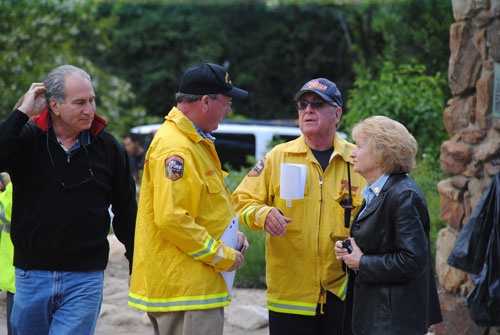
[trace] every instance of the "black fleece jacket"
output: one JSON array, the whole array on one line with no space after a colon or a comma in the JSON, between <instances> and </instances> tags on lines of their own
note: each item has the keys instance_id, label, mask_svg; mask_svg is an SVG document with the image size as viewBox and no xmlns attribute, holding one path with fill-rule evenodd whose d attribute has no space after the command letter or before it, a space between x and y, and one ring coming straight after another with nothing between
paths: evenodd
<instances>
[{"instance_id":1,"label":"black fleece jacket","mask_svg":"<svg viewBox=\"0 0 500 335\"><path fill-rule=\"evenodd\" d=\"M103 130L107 122L96 115L90 131L91 142L85 148L81 147L68 155L58 143L50 127L47 140L48 112L45 111L30 122L25 114L16 109L4 122L0 123L0 171L9 171L13 184L13 202L11 226L11 236L14 247L14 266L26 270L32 269L41 270L75 271L104 270L107 264L109 249L107 238L110 226L109 206L112 206L114 231L117 237L126 247L126 256L132 266L132 260L137 205L135 197L135 184L130 173L129 159L122 145L109 133Z\"/></svg>"}]
</instances>

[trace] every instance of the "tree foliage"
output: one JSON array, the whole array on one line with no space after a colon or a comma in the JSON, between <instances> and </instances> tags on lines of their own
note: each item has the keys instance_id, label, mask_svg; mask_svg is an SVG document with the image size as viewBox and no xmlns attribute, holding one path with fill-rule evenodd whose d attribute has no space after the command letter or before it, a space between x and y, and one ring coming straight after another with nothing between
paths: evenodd
<instances>
[{"instance_id":1,"label":"tree foliage","mask_svg":"<svg viewBox=\"0 0 500 335\"><path fill-rule=\"evenodd\" d=\"M354 71L358 74L366 71L375 73L379 71L385 62L390 62L397 66L401 64L425 64L427 74L443 73L447 71L449 56L449 33L450 25L454 22L450 0L408 0L391 3L367 3L350 6L349 25L353 38L350 53L355 59Z\"/></svg>"},{"instance_id":2,"label":"tree foliage","mask_svg":"<svg viewBox=\"0 0 500 335\"><path fill-rule=\"evenodd\" d=\"M174 93L178 91L180 78L187 68L204 60L227 66L236 86L250 91L249 101L235 103L233 112L251 118L261 119L296 118L297 114L292 105L293 94L308 80L314 77L324 76L335 80L341 89L347 89L352 84L351 61L346 55L345 32L340 21L344 19L339 7L316 5L271 7L257 4L219 5L182 5L172 6L116 4L102 9L102 15L115 14L120 18L116 32L112 38L113 48L104 54L92 55L105 68L114 73L119 73L132 84L141 105L146 106L149 112L156 115L165 115L174 103Z\"/></svg>"},{"instance_id":3,"label":"tree foliage","mask_svg":"<svg viewBox=\"0 0 500 335\"><path fill-rule=\"evenodd\" d=\"M97 52L105 52L111 46L109 36L113 31L115 16L110 16L103 18L98 16L98 5L90 3L64 2L51 1L37 2L23 0L19 1L0 1L0 73L2 79L0 83L0 115L3 120L10 112L20 96L28 90L32 82L41 82L50 70L60 65L71 64L83 68L92 76L97 98L97 112L109 121L108 129L120 135L133 124L135 118L139 117L143 118L146 114L145 109L137 105L130 84L116 76L101 70L88 58L83 56L88 49L93 49Z\"/></svg>"},{"instance_id":4,"label":"tree foliage","mask_svg":"<svg viewBox=\"0 0 500 335\"><path fill-rule=\"evenodd\" d=\"M163 117L175 103L174 96L183 73L188 67L205 60L227 66L235 84L250 91L250 100L233 104L233 114L253 119L278 119L297 118L291 102L293 95L307 80L317 77L326 77L336 82L347 102L356 76L359 82L379 75L383 63L390 62L396 67L401 64L425 65L424 73L431 77L447 71L449 27L452 21L450 0L367 1L338 5L337 1L312 1L303 3L291 1L211 1L209 6L203 2L183 1L116 1L92 2L47 0L43 1L26 0L12 1L0 0L0 72L3 78L0 84L1 114L3 118L33 81L41 81L49 70L66 62L82 67L92 75L98 97L98 112L110 121L110 129L122 134L131 126L150 122L148 117ZM446 99L449 93L444 82L442 90ZM344 115L350 114L348 102L344 107ZM349 128L346 119L339 125Z\"/></svg>"},{"instance_id":5,"label":"tree foliage","mask_svg":"<svg viewBox=\"0 0 500 335\"><path fill-rule=\"evenodd\" d=\"M417 139L421 152L438 156L441 143L446 137L442 117L446 102L449 98L450 94L446 79L449 55L449 28L453 21L451 0L409 0L392 3L370 3L350 6L349 25L353 42L350 48L350 53L354 59L352 70L355 74L355 81L353 89L349 91L349 99L345 110L346 115L341 123L341 129L349 133L355 123L371 115L385 115L404 123Z\"/></svg>"},{"instance_id":6,"label":"tree foliage","mask_svg":"<svg viewBox=\"0 0 500 335\"><path fill-rule=\"evenodd\" d=\"M344 118L344 122L348 125L347 130L351 130L354 124L372 115L384 115L398 121L407 127L414 136L419 144L419 152L438 157L440 145L446 137L442 116L445 106L446 99L442 89L445 76L439 73L433 76L424 74L425 67L421 65L401 65L397 68L391 63L385 62L378 76L358 77L350 94L350 98L348 102L349 112Z\"/></svg>"}]
</instances>

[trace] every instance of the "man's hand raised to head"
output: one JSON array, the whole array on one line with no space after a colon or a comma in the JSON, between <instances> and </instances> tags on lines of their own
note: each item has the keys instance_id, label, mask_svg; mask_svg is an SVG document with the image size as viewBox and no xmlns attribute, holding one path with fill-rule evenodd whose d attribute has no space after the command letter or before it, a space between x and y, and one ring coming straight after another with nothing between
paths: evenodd
<instances>
[{"instance_id":1,"label":"man's hand raised to head","mask_svg":"<svg viewBox=\"0 0 500 335\"><path fill-rule=\"evenodd\" d=\"M16 105L16 108L27 115L30 119L35 116L41 113L46 107L45 97L43 93L45 92L45 88L43 83L33 83L27 93L20 99Z\"/></svg>"}]
</instances>

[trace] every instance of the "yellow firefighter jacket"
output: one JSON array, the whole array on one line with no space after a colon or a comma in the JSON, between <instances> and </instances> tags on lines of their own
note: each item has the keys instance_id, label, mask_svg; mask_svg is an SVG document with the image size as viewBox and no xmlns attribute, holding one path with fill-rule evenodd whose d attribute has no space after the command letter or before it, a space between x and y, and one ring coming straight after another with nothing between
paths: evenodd
<instances>
[{"instance_id":1,"label":"yellow firefighter jacket","mask_svg":"<svg viewBox=\"0 0 500 335\"><path fill-rule=\"evenodd\" d=\"M334 138L334 151L324 172L306 143L303 136L295 140L277 146L266 155L245 178L232 195L240 217L240 224L252 230L263 230L266 218L273 207L279 209L284 215L292 220L287 226L285 235L278 237L266 236L266 264L267 302L269 310L286 313L306 315L315 315L317 304L326 302L326 289L343 300L345 298L346 278L340 261L336 259L334 251L334 242L349 237L349 230L344 223L344 210L338 203L349 194L347 163L354 146L336 134ZM280 198L280 163L303 164L307 166L307 175L304 199L288 201ZM361 176L353 172L351 163L351 184L354 209L351 214L351 222L363 200L360 192L367 182Z\"/></svg>"},{"instance_id":2,"label":"yellow firefighter jacket","mask_svg":"<svg viewBox=\"0 0 500 335\"><path fill-rule=\"evenodd\" d=\"M218 240L235 215L230 193L224 182L225 173L221 169L221 165L213 143L208 139L204 139L180 110L174 107L169 113L164 123L157 132L147 153L140 194L135 237L134 259L129 297L129 306L148 311L160 312L216 308L229 304L228 289L220 272L228 269L234 264L236 257L234 249L225 246Z\"/></svg>"}]
</instances>

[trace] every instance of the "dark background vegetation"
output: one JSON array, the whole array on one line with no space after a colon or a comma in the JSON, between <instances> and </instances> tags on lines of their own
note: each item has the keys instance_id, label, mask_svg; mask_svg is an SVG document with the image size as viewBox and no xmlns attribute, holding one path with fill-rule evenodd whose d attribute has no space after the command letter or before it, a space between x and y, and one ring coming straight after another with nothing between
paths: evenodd
<instances>
[{"instance_id":1,"label":"dark background vegetation","mask_svg":"<svg viewBox=\"0 0 500 335\"><path fill-rule=\"evenodd\" d=\"M405 124L419 141L419 164L413 176L423 189L430 206L433 225L433 241L437 231L443 224L439 217L439 196L436 189L437 182L442 179L438 158L440 145L447 136L443 126L442 116L449 93L446 81L449 55L449 29L453 20L450 0L366 1L351 2L247 1L122 1L70 1L0 0L0 119L4 119L32 82L43 80L47 72L56 66L69 63L83 68L92 75L98 99L98 113L109 121L108 129L119 138L132 127L160 120L172 107L182 73L189 67L204 60L227 66L234 84L251 92L247 102L234 102L233 117L252 119L297 119L292 103L292 96L308 79L324 76L336 82L344 98L344 115L339 128L347 134L356 122L370 115L386 115ZM262 263L254 277L255 269L237 276L240 285L257 286L263 283ZM252 250L257 262L263 258L262 246ZM234 185L246 171L233 171ZM261 239L254 245L264 245Z\"/></svg>"}]
</instances>

